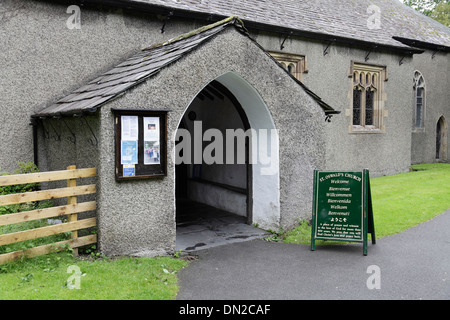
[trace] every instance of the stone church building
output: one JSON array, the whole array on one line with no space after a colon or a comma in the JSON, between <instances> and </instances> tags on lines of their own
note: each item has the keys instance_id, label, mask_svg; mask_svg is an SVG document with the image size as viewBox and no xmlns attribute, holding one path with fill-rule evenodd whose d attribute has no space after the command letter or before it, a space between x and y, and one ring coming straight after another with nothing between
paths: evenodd
<instances>
[{"instance_id":1,"label":"stone church building","mask_svg":"<svg viewBox=\"0 0 450 320\"><path fill-rule=\"evenodd\" d=\"M314 170L370 170L371 177L408 171L413 163L448 161L448 140L450 113L450 29L414 11L397 0L326 1L252 0L235 1L183 0L34 1L4 0L0 6L1 78L0 110L2 114L0 172L13 171L18 161L34 161L41 171L65 169L69 165L97 168L97 211L100 250L109 255L154 255L175 251L177 214L187 201L203 203L244 217L247 224L274 230L291 228L301 219L310 219Z\"/></svg>"}]
</instances>

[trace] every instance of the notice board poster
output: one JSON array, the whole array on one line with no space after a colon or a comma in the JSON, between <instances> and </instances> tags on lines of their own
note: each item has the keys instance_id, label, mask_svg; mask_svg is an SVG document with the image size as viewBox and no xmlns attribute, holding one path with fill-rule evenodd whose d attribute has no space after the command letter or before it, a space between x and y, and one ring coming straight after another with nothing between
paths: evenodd
<instances>
[{"instance_id":1,"label":"notice board poster","mask_svg":"<svg viewBox=\"0 0 450 320\"><path fill-rule=\"evenodd\" d=\"M363 251L366 256L367 252L367 232L372 232L372 243L375 243L375 239L371 201L369 175L368 170L357 172L341 172L315 171L314 176L314 188L313 211L311 245L311 249L315 251L315 240L325 240L340 241L359 242L363 243Z\"/></svg>"},{"instance_id":2,"label":"notice board poster","mask_svg":"<svg viewBox=\"0 0 450 320\"><path fill-rule=\"evenodd\" d=\"M128 141L122 140L121 143L121 164L137 164L138 162L138 141Z\"/></svg>"},{"instance_id":3,"label":"notice board poster","mask_svg":"<svg viewBox=\"0 0 450 320\"><path fill-rule=\"evenodd\" d=\"M144 164L148 165L155 164L160 164L160 117L143 117L144 143Z\"/></svg>"},{"instance_id":4,"label":"notice board poster","mask_svg":"<svg viewBox=\"0 0 450 320\"><path fill-rule=\"evenodd\" d=\"M121 127L121 164L138 164L138 116L122 116L121 119L122 126Z\"/></svg>"},{"instance_id":5,"label":"notice board poster","mask_svg":"<svg viewBox=\"0 0 450 320\"><path fill-rule=\"evenodd\" d=\"M137 141L138 139L139 128L138 125L138 117L136 116L122 116L121 119L121 140L128 141Z\"/></svg>"}]
</instances>

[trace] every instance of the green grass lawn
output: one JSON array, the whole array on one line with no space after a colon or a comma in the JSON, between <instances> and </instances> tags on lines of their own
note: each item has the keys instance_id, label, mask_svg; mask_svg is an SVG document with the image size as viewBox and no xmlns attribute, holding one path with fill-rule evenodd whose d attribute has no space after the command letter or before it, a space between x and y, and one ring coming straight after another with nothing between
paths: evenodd
<instances>
[{"instance_id":1,"label":"green grass lawn","mask_svg":"<svg viewBox=\"0 0 450 320\"><path fill-rule=\"evenodd\" d=\"M450 209L450 164L444 163L430 164L413 165L413 171L390 176L377 177L371 179L371 188L376 239L401 232L409 228L431 219L449 209ZM283 242L292 243L310 244L311 232L311 228L305 220L299 226L283 235ZM342 244L342 242L320 241L316 241L316 245L336 243Z\"/></svg>"},{"instance_id":2,"label":"green grass lawn","mask_svg":"<svg viewBox=\"0 0 450 320\"><path fill-rule=\"evenodd\" d=\"M43 300L167 300L174 299L178 291L177 278L177 272L189 263L184 260L170 257L150 258L91 259L83 260L78 258L74 258L70 252L63 252L7 264L0 266L0 300L32 300L36 299ZM79 290L76 287L75 277L79 278Z\"/></svg>"}]
</instances>

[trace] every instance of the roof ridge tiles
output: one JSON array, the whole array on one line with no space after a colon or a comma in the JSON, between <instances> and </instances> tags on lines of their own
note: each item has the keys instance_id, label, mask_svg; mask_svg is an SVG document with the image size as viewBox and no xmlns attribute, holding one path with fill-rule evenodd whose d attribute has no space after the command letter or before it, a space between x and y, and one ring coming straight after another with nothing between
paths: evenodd
<instances>
[{"instance_id":1,"label":"roof ridge tiles","mask_svg":"<svg viewBox=\"0 0 450 320\"><path fill-rule=\"evenodd\" d=\"M151 50L169 45L182 40L187 39L204 32L214 29L214 28L227 26L236 22L239 22L243 27L243 22L236 16L231 16L212 24L207 25L183 34L176 37L168 40L165 42L152 45L146 48L142 49L142 51L146 51Z\"/></svg>"}]
</instances>

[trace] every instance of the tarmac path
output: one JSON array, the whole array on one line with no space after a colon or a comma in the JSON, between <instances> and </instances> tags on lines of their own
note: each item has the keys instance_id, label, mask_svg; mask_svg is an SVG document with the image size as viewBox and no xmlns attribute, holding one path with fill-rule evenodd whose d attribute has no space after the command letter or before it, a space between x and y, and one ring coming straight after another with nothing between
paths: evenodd
<instances>
[{"instance_id":1,"label":"tarmac path","mask_svg":"<svg viewBox=\"0 0 450 320\"><path fill-rule=\"evenodd\" d=\"M176 300L306 300L310 299L383 300L387 299L404 300L450 300L450 210L430 220L398 234L378 239L375 245L368 241L368 255L363 257L362 244L316 246L316 251L310 251L310 246L268 242L260 239L224 245L194 252L199 257L178 274L180 289Z\"/></svg>"}]
</instances>

